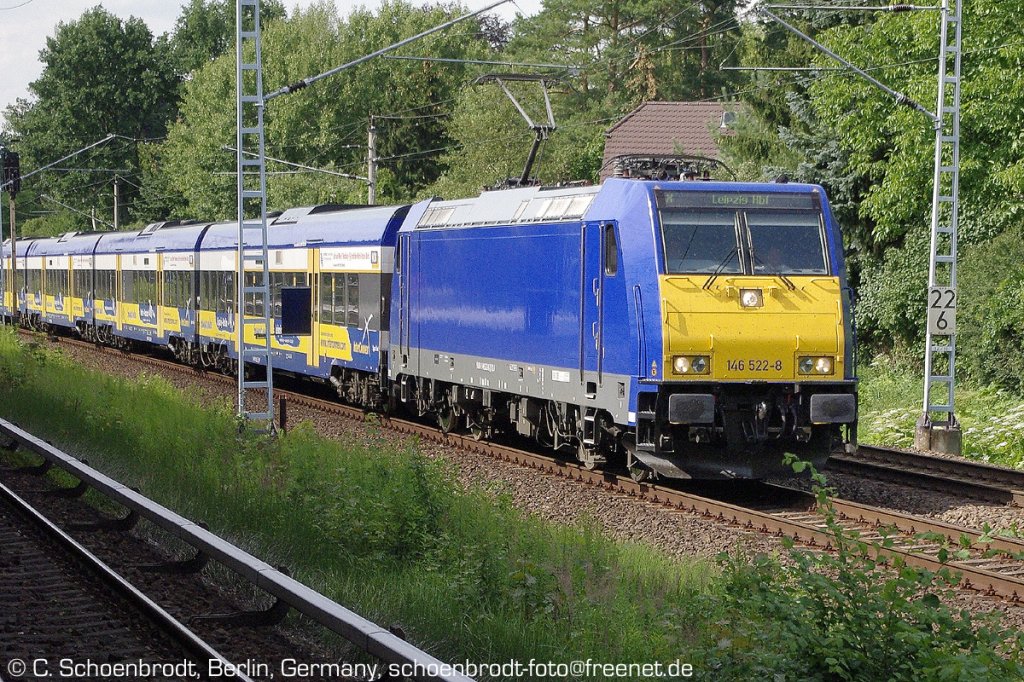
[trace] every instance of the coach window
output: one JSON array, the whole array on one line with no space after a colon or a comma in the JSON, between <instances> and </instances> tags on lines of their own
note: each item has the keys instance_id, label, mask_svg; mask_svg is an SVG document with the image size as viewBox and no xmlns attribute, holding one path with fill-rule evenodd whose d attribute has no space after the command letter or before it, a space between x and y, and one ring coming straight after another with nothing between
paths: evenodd
<instances>
[{"instance_id":1,"label":"coach window","mask_svg":"<svg viewBox=\"0 0 1024 682\"><path fill-rule=\"evenodd\" d=\"M334 304L333 300L334 292L334 277L332 274L320 273L320 324L334 324L334 314L333 316Z\"/></svg>"},{"instance_id":2,"label":"coach window","mask_svg":"<svg viewBox=\"0 0 1024 682\"><path fill-rule=\"evenodd\" d=\"M617 274L618 260L617 245L614 225L608 224L604 226L605 234L605 274L609 276L613 276Z\"/></svg>"},{"instance_id":3,"label":"coach window","mask_svg":"<svg viewBox=\"0 0 1024 682\"><path fill-rule=\"evenodd\" d=\"M353 274L347 274L347 325L359 327L359 275Z\"/></svg>"},{"instance_id":4,"label":"coach window","mask_svg":"<svg viewBox=\"0 0 1024 682\"><path fill-rule=\"evenodd\" d=\"M248 316L262 316L263 312L262 296L256 292L244 293L244 313ZM246 287L255 287L259 285L262 280L262 272L246 272L244 281Z\"/></svg>"},{"instance_id":5,"label":"coach window","mask_svg":"<svg viewBox=\"0 0 1024 682\"><path fill-rule=\"evenodd\" d=\"M201 272L200 295L201 310L213 311L217 310L219 297L217 290L217 285L221 276L221 272L211 271Z\"/></svg>"},{"instance_id":6,"label":"coach window","mask_svg":"<svg viewBox=\"0 0 1024 682\"><path fill-rule=\"evenodd\" d=\"M219 280L218 312L227 313L231 313L235 312L234 305L236 289L235 284L235 276L234 272L223 272Z\"/></svg>"},{"instance_id":7,"label":"coach window","mask_svg":"<svg viewBox=\"0 0 1024 682\"><path fill-rule=\"evenodd\" d=\"M151 270L149 271L141 271L137 273L136 294L139 303L144 303L153 304L156 300L156 272Z\"/></svg>"},{"instance_id":8,"label":"coach window","mask_svg":"<svg viewBox=\"0 0 1024 682\"><path fill-rule=\"evenodd\" d=\"M135 286L135 271L122 271L122 294L121 299L126 302L135 302Z\"/></svg>"}]
</instances>

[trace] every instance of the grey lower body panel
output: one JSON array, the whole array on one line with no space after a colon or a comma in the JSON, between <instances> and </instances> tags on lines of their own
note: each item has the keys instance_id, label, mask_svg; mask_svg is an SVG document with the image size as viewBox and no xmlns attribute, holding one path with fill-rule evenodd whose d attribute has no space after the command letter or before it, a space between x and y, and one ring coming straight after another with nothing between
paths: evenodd
<instances>
[{"instance_id":1,"label":"grey lower body panel","mask_svg":"<svg viewBox=\"0 0 1024 682\"><path fill-rule=\"evenodd\" d=\"M402 364L403 356L393 349L389 364L389 373L392 381L400 375L406 375L500 392L518 396L562 402L600 409L610 413L617 424L629 424L628 402L633 376L591 372L582 372L577 368L565 368L476 356L455 354L413 347L405 352L406 364Z\"/></svg>"}]
</instances>

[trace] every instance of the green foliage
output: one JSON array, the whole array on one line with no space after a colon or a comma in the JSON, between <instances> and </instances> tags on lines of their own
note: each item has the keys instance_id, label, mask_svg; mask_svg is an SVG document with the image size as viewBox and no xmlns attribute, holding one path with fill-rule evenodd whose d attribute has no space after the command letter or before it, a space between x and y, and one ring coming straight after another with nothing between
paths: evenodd
<instances>
[{"instance_id":1,"label":"green foliage","mask_svg":"<svg viewBox=\"0 0 1024 682\"><path fill-rule=\"evenodd\" d=\"M5 111L8 130L17 140L14 148L21 153L22 169L33 169L100 140L109 133L135 138L160 137L176 110L178 82L163 42L155 40L143 21L136 18L121 20L99 6L84 13L77 21L59 24L40 56L45 68L41 76L28 86L35 100L20 100ZM48 195L87 214L94 207L101 216L112 216L112 170L137 176L139 161L133 143L120 139L101 146L76 159L72 166L108 170L93 172L50 172L26 181L26 190ZM131 186L123 186L121 201L131 207L136 190ZM75 219L67 216L62 220L74 222L79 230L87 227L88 219L76 214ZM55 203L37 205L46 210L54 210ZM32 211L32 203L22 207Z\"/></svg>"},{"instance_id":2,"label":"green foliage","mask_svg":"<svg viewBox=\"0 0 1024 682\"><path fill-rule=\"evenodd\" d=\"M1024 676L1024 634L1002 627L997 613L980 616L948 607L957 578L948 568L935 572L910 566L897 557L886 557L880 552L894 543L882 529L882 540L868 541L840 524L822 477L811 468L821 514L835 551L828 553L798 548L788 543L788 562L782 563L764 556L749 557L739 552L720 556L724 580L723 597L727 614L759 613L754 620L729 619L717 624L719 643L707 663L712 666L729 666L737 677L753 678L836 680L1004 680ZM794 470L799 472L809 465L793 460ZM943 547L939 561L945 561L950 549Z\"/></svg>"},{"instance_id":3,"label":"green foliage","mask_svg":"<svg viewBox=\"0 0 1024 682\"><path fill-rule=\"evenodd\" d=\"M170 39L170 52L179 73L187 74L199 68L204 64L234 49L236 27L235 0L192 0L181 11ZM261 0L260 5L261 28L265 29L270 22L286 17L285 7L280 0Z\"/></svg>"},{"instance_id":4,"label":"green foliage","mask_svg":"<svg viewBox=\"0 0 1024 682\"><path fill-rule=\"evenodd\" d=\"M978 379L1024 394L1024 269L1024 231L1018 226L1005 232L989 242L975 246L968 251L959 272L958 335L959 357L963 365Z\"/></svg>"},{"instance_id":5,"label":"green foliage","mask_svg":"<svg viewBox=\"0 0 1024 682\"><path fill-rule=\"evenodd\" d=\"M861 442L912 448L916 421L920 417L923 397L923 369L902 358L879 354L869 365L860 367L858 438ZM1019 468L1024 467L1024 398L1005 389L961 379L957 384L956 415L963 429L964 456L999 465Z\"/></svg>"},{"instance_id":6,"label":"green foliage","mask_svg":"<svg viewBox=\"0 0 1024 682\"><path fill-rule=\"evenodd\" d=\"M917 357L923 358L924 323L928 277L929 237L927 227L921 226L908 236L902 246L890 248L879 260L863 259L856 308L858 338L864 352L895 347L915 353Z\"/></svg>"},{"instance_id":7,"label":"green foliage","mask_svg":"<svg viewBox=\"0 0 1024 682\"><path fill-rule=\"evenodd\" d=\"M266 110L267 155L272 157L355 175L365 175L367 131L371 115L376 117L381 180L379 202L409 200L442 172L435 153L450 142L443 118L436 113L438 105L454 97L463 80L465 69L453 64L377 59L288 96L277 98ZM231 215L235 209L234 155L222 147L235 145L234 58L228 54L199 68L185 88L179 121L174 124L159 154L168 192L182 195L191 214L207 218ZM263 37L265 91L318 74L437 25L464 10L454 5L448 8L417 8L400 1L383 4L375 15L359 9L342 21L331 3L321 3L268 26ZM328 202L365 201L365 183L322 174L302 173L269 163L268 200L277 207ZM424 39L417 47L425 53L447 58L486 57L489 49L482 35L471 24Z\"/></svg>"}]
</instances>

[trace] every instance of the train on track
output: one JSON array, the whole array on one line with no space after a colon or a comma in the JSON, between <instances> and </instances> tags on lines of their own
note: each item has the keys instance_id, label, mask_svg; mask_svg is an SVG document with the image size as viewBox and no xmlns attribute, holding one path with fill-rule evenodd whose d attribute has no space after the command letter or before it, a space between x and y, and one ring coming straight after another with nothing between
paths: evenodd
<instances>
[{"instance_id":1,"label":"train on track","mask_svg":"<svg viewBox=\"0 0 1024 682\"><path fill-rule=\"evenodd\" d=\"M590 187L526 187L485 192L474 198L377 207L317 206L285 210L269 221L270 301L237 292L237 223L158 222L136 232L76 233L26 240L4 244L2 316L8 321L48 332L64 331L118 347L161 346L187 364L230 372L237 371L239 314L258 318L267 304L273 321L272 362L274 370L333 384L344 400L376 411L404 406L414 414L432 416L444 431L464 430L481 439L516 433L573 456L592 468L622 459L636 478L762 478L784 473L783 454L789 452L821 465L828 455L855 441L857 411L853 321L840 232L821 186L798 184L615 179ZM309 306L308 334L282 334L283 300L297 297ZM245 272L246 286L257 284L262 272Z\"/></svg>"}]
</instances>

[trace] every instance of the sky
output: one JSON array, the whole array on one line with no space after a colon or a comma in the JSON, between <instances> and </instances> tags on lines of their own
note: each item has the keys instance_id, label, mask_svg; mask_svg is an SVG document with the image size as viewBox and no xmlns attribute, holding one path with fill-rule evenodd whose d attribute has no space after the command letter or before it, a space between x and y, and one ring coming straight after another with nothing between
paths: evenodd
<instances>
[{"instance_id":1,"label":"sky","mask_svg":"<svg viewBox=\"0 0 1024 682\"><path fill-rule=\"evenodd\" d=\"M123 18L135 16L144 20L154 35L170 32L183 6L189 4L187 0L0 0L0 113L19 98L29 98L28 85L40 76L43 66L39 61L39 53L45 46L46 38L53 35L58 22L74 21L90 8L100 5L113 14ZM510 21L518 12L529 16L540 10L541 0L515 0L495 9L496 13ZM378 0L333 0L343 17L359 6L373 7L379 4ZM283 0L289 11L310 6L316 0ZM461 0L472 11L486 6L495 0ZM414 0L413 5L426 4L432 0Z\"/></svg>"}]
</instances>

